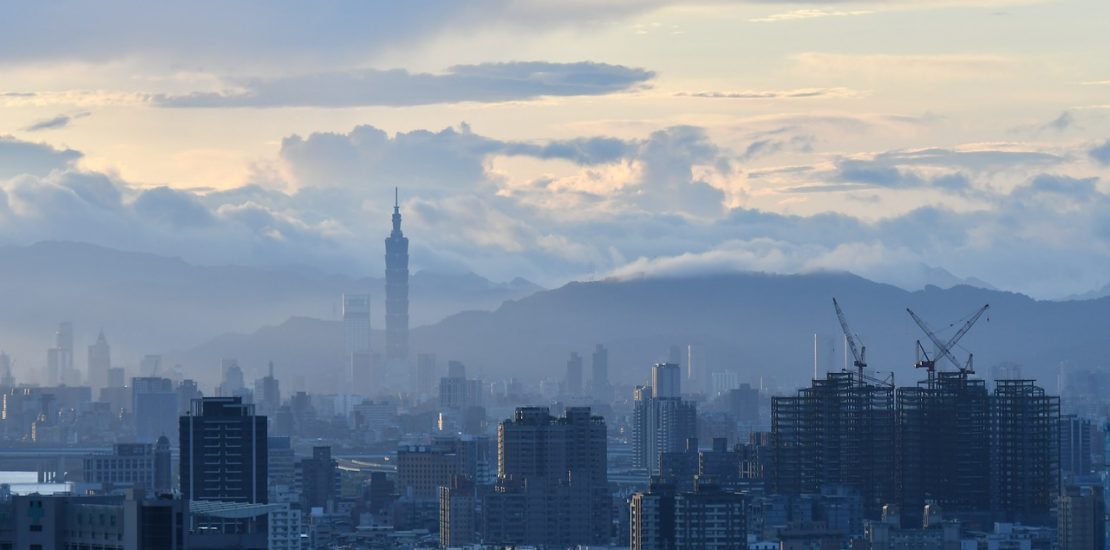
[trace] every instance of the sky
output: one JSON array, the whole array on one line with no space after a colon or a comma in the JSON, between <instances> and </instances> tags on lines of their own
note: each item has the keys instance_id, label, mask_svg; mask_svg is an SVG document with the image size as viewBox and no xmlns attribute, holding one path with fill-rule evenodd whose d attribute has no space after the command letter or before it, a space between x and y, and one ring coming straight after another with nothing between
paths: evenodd
<instances>
[{"instance_id":1,"label":"sky","mask_svg":"<svg viewBox=\"0 0 1110 550\"><path fill-rule=\"evenodd\" d=\"M70 240L181 257L193 263L307 267L354 275L380 274L395 186L399 188L414 270L471 271L498 281L520 276L550 287L574 280L755 270L778 273L841 270L908 288L956 278L1054 300L1110 284L1110 3L1103 0L721 1L612 0L344 1L38 2L13 0L0 8L0 243L21 245L43 240Z\"/></svg>"}]
</instances>

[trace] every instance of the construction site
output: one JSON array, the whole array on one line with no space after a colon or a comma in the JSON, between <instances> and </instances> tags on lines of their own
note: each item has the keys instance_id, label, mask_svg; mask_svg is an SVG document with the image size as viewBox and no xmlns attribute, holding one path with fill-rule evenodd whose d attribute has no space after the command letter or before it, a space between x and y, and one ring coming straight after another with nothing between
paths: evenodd
<instances>
[{"instance_id":1,"label":"construction site","mask_svg":"<svg viewBox=\"0 0 1110 550\"><path fill-rule=\"evenodd\" d=\"M1050 396L1031 379L994 380L993 388L975 375L971 353L964 362L956 358L955 346L990 308L986 304L966 318L952 336L942 339L916 312L906 310L931 344L930 348L918 341L916 368L924 371L924 378L910 386L896 387L892 375L884 379L869 375L865 347L858 335L852 332L840 304L834 299L834 308L853 360L852 368L827 373L793 395L772 398L772 433L775 468L771 482L773 492L790 495L817 494L831 487L845 488L860 496L864 518L879 519L886 510L902 510L901 520L904 526L919 524L926 504L942 509L945 515L969 526L988 527L998 520L1044 526L1053 521L1052 505L1059 488L1059 397ZM938 369L940 361L952 364L952 370Z\"/></svg>"}]
</instances>

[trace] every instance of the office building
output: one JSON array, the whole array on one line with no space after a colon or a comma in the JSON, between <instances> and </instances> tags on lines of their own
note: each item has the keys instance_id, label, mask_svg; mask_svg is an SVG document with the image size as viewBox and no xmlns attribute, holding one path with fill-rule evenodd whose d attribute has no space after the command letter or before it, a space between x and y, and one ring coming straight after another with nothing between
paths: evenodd
<instances>
[{"instance_id":1,"label":"office building","mask_svg":"<svg viewBox=\"0 0 1110 550\"><path fill-rule=\"evenodd\" d=\"M439 522L440 546L444 548L459 547L477 542L476 531L476 509L477 505L476 490L473 481L465 476L456 475L451 478L448 484L439 488Z\"/></svg>"},{"instance_id":2,"label":"office building","mask_svg":"<svg viewBox=\"0 0 1110 550\"><path fill-rule=\"evenodd\" d=\"M656 364L652 370L652 388L638 387L634 392L633 431L633 462L635 467L646 469L650 475L659 475L661 453L678 452L684 450L687 438L697 438L697 413L695 403L681 400L681 371L676 364Z\"/></svg>"},{"instance_id":3,"label":"office building","mask_svg":"<svg viewBox=\"0 0 1110 550\"><path fill-rule=\"evenodd\" d=\"M241 397L212 397L193 401L189 415L180 418L180 483L182 497L187 500L211 500L244 503L268 503L268 445L266 417L255 415L253 405L243 403Z\"/></svg>"},{"instance_id":4,"label":"office building","mask_svg":"<svg viewBox=\"0 0 1110 550\"><path fill-rule=\"evenodd\" d=\"M567 546L609 543L612 506L608 485L606 458L607 443L604 419L591 415L589 407L569 407L563 417L552 417L545 407L517 408L515 416L499 425L497 482L491 492L483 497L483 533L485 542L495 544Z\"/></svg>"},{"instance_id":5,"label":"office building","mask_svg":"<svg viewBox=\"0 0 1110 550\"><path fill-rule=\"evenodd\" d=\"M319 508L326 512L334 512L340 489L340 479L337 461L331 457L331 448L326 446L317 446L312 448L313 456L298 462L297 467L300 482L301 506L302 511L309 511L315 508Z\"/></svg>"},{"instance_id":6,"label":"office building","mask_svg":"<svg viewBox=\"0 0 1110 550\"><path fill-rule=\"evenodd\" d=\"M385 285L386 299L385 307L386 339L386 363L392 365L404 365L408 360L409 348L409 270L408 239L404 237L401 228L402 219L395 189L395 203L392 216L392 230L390 235L385 241L386 255Z\"/></svg>"},{"instance_id":7,"label":"office building","mask_svg":"<svg viewBox=\"0 0 1110 550\"><path fill-rule=\"evenodd\" d=\"M259 413L265 415L275 415L281 404L280 386L278 381L274 374L274 367L271 361L268 366L268 373L266 377L256 380L255 385L254 398L254 402L258 408Z\"/></svg>"},{"instance_id":8,"label":"office building","mask_svg":"<svg viewBox=\"0 0 1110 550\"><path fill-rule=\"evenodd\" d=\"M563 387L563 394L567 396L577 396L581 395L583 386L583 358L576 352L572 352L566 364L566 370Z\"/></svg>"},{"instance_id":9,"label":"office building","mask_svg":"<svg viewBox=\"0 0 1110 550\"><path fill-rule=\"evenodd\" d=\"M169 491L172 487L170 464L170 451L168 441L161 438L157 442L163 446L146 443L117 443L110 454L94 454L86 456L83 461L83 476L85 482L102 484L105 488L143 488L158 491Z\"/></svg>"},{"instance_id":10,"label":"office building","mask_svg":"<svg viewBox=\"0 0 1110 550\"><path fill-rule=\"evenodd\" d=\"M652 478L648 491L633 493L630 506L630 550L670 550L675 548L675 488L657 478Z\"/></svg>"},{"instance_id":11,"label":"office building","mask_svg":"<svg viewBox=\"0 0 1110 550\"><path fill-rule=\"evenodd\" d=\"M1090 420L1073 414L1061 416L1059 431L1060 437L1060 467L1062 478L1066 484L1077 476L1084 476L1092 473L1092 440L1092 424Z\"/></svg>"},{"instance_id":12,"label":"office building","mask_svg":"<svg viewBox=\"0 0 1110 550\"><path fill-rule=\"evenodd\" d=\"M132 378L132 407L136 441L146 443L153 443L161 436L173 437L176 433L178 425L177 420L179 416L178 393L174 390L172 381L166 378L150 377Z\"/></svg>"},{"instance_id":13,"label":"office building","mask_svg":"<svg viewBox=\"0 0 1110 550\"><path fill-rule=\"evenodd\" d=\"M139 372L141 376L148 377L158 377L162 371L162 355L149 354L144 356L140 362L140 367Z\"/></svg>"},{"instance_id":14,"label":"office building","mask_svg":"<svg viewBox=\"0 0 1110 550\"><path fill-rule=\"evenodd\" d=\"M366 294L343 294L342 299L342 318L344 330L344 358L346 362L346 380L352 391L359 394L368 395L372 389L374 376L371 355L370 337L371 333L370 310L370 296Z\"/></svg>"},{"instance_id":15,"label":"office building","mask_svg":"<svg viewBox=\"0 0 1110 550\"><path fill-rule=\"evenodd\" d=\"M12 371L12 361L10 355L0 350L0 388L14 388L16 384Z\"/></svg>"},{"instance_id":16,"label":"office building","mask_svg":"<svg viewBox=\"0 0 1110 550\"><path fill-rule=\"evenodd\" d=\"M1104 547L1106 518L1105 512L1104 489L1099 485L1081 487L1072 485L1067 487L1059 499L1058 510L1058 526L1059 550L1075 550L1100 548Z\"/></svg>"},{"instance_id":17,"label":"office building","mask_svg":"<svg viewBox=\"0 0 1110 550\"><path fill-rule=\"evenodd\" d=\"M94 391L94 392L109 386L109 371L111 367L111 360L110 347L103 332L104 331L100 331L95 344L88 346L87 361L87 368L88 384Z\"/></svg>"},{"instance_id":18,"label":"office building","mask_svg":"<svg viewBox=\"0 0 1110 550\"><path fill-rule=\"evenodd\" d=\"M74 367L74 334L72 322L61 322L54 336L54 345L47 350L47 385L53 386L60 385L66 385L73 386L80 385L80 377Z\"/></svg>"},{"instance_id":19,"label":"office building","mask_svg":"<svg viewBox=\"0 0 1110 550\"><path fill-rule=\"evenodd\" d=\"M675 548L681 550L725 550L746 547L747 541L745 499L742 494L724 491L719 487L707 480L699 479L695 484L694 491L676 494L675 498L674 515Z\"/></svg>"},{"instance_id":20,"label":"office building","mask_svg":"<svg viewBox=\"0 0 1110 550\"><path fill-rule=\"evenodd\" d=\"M196 381L191 379L183 379L176 387L179 416L187 414L190 409L192 401L197 399L201 399L203 396Z\"/></svg>"},{"instance_id":21,"label":"office building","mask_svg":"<svg viewBox=\"0 0 1110 550\"><path fill-rule=\"evenodd\" d=\"M601 344L597 344L592 354L591 371L591 392L594 399L599 402L604 403L608 403L612 398L612 388L609 378L609 356L607 348Z\"/></svg>"},{"instance_id":22,"label":"office building","mask_svg":"<svg viewBox=\"0 0 1110 550\"><path fill-rule=\"evenodd\" d=\"M417 357L416 384L415 391L418 396L430 396L435 389L435 382L438 380L437 373L436 355L432 353L419 353Z\"/></svg>"},{"instance_id":23,"label":"office building","mask_svg":"<svg viewBox=\"0 0 1110 550\"><path fill-rule=\"evenodd\" d=\"M450 410L459 411L482 404L481 380L466 379L465 366L459 361L448 361L448 376L441 378L439 385L438 400L440 408Z\"/></svg>"}]
</instances>

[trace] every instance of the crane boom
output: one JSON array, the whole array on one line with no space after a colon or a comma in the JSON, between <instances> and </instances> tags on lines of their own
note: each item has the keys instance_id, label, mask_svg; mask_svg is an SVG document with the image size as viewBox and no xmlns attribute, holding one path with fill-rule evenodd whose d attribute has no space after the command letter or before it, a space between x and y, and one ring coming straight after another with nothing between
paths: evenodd
<instances>
[{"instance_id":1,"label":"crane boom","mask_svg":"<svg viewBox=\"0 0 1110 550\"><path fill-rule=\"evenodd\" d=\"M939 338L918 315L908 308L907 311L916 323L934 344L937 348L937 354L947 358L962 372L969 373L973 373L972 366L970 357L966 366L962 366L951 350L989 308L989 304L982 307L973 314L969 319L947 342L942 342Z\"/></svg>"},{"instance_id":2,"label":"crane boom","mask_svg":"<svg viewBox=\"0 0 1110 550\"><path fill-rule=\"evenodd\" d=\"M843 311L835 297L834 297L833 302L837 317L846 339L847 344L853 356L854 360L853 364L859 372L861 382L867 365L866 360L866 346L858 345L855 338L852 333Z\"/></svg>"}]
</instances>

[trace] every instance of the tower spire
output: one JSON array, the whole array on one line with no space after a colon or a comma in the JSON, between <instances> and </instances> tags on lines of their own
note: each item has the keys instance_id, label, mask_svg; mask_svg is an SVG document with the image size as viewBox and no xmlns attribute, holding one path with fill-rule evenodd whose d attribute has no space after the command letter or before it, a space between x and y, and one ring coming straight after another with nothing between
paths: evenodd
<instances>
[{"instance_id":1,"label":"tower spire","mask_svg":"<svg viewBox=\"0 0 1110 550\"><path fill-rule=\"evenodd\" d=\"M399 209L399 194L398 187L395 186L395 207L394 205L395 210Z\"/></svg>"}]
</instances>

